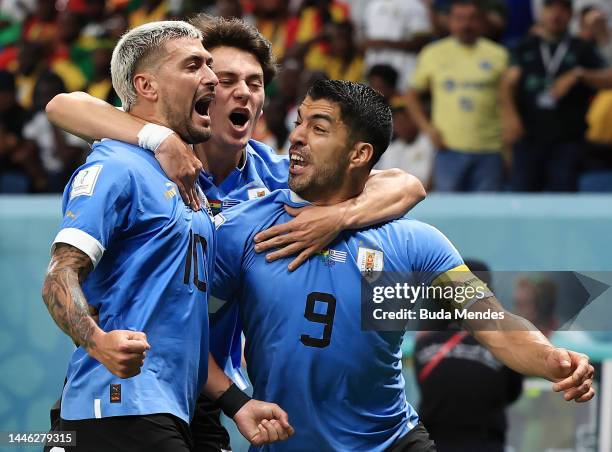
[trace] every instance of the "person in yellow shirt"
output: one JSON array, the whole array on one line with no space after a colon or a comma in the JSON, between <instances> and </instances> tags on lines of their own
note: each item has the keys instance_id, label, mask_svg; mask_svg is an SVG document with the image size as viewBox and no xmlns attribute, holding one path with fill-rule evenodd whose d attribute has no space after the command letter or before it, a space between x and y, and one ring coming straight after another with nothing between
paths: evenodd
<instances>
[{"instance_id":1,"label":"person in yellow shirt","mask_svg":"<svg viewBox=\"0 0 612 452\"><path fill-rule=\"evenodd\" d=\"M311 70L319 70L325 72L330 80L346 80L356 82L362 82L364 79L364 62L363 57L359 54L357 46L354 41L354 27L349 21L329 25L329 42L330 52L326 55L321 55L321 58L313 65L306 67Z\"/></svg>"},{"instance_id":2,"label":"person in yellow shirt","mask_svg":"<svg viewBox=\"0 0 612 452\"><path fill-rule=\"evenodd\" d=\"M498 92L502 74L508 63L508 54L504 48L480 35L482 13L476 1L465 0L452 2L449 17L450 36L426 46L419 56L411 84L406 95L406 103L411 114L422 131L428 134L438 150L434 170L434 189L440 191L496 191L501 189L503 173L501 125L498 107ZM428 91L432 94L432 116L429 120L419 96Z\"/></svg>"}]
</instances>

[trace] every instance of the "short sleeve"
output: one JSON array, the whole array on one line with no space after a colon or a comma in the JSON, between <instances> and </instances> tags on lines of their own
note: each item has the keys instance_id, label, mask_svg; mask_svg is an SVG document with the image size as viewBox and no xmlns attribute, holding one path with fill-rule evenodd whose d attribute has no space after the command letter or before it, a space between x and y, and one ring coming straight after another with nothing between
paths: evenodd
<instances>
[{"instance_id":1,"label":"short sleeve","mask_svg":"<svg viewBox=\"0 0 612 452\"><path fill-rule=\"evenodd\" d=\"M64 243L74 246L88 255L95 267L99 262L107 248L112 244L117 232L128 227L133 194L132 179L128 168L119 162L107 160L88 163L79 168L72 177L65 189L63 205L63 217L60 230L54 240L53 246L58 243Z\"/></svg>"},{"instance_id":2,"label":"short sleeve","mask_svg":"<svg viewBox=\"0 0 612 452\"><path fill-rule=\"evenodd\" d=\"M412 232L409 237L408 246L408 254L412 261L413 271L421 272L425 274L438 275L445 272L460 266L464 264L463 260L457 250L447 238L439 230L432 226L424 223L414 222Z\"/></svg>"},{"instance_id":3,"label":"short sleeve","mask_svg":"<svg viewBox=\"0 0 612 452\"><path fill-rule=\"evenodd\" d=\"M418 91L425 91L429 88L432 76L431 67L431 48L425 47L417 59L417 63L410 82L410 87L415 89Z\"/></svg>"}]
</instances>

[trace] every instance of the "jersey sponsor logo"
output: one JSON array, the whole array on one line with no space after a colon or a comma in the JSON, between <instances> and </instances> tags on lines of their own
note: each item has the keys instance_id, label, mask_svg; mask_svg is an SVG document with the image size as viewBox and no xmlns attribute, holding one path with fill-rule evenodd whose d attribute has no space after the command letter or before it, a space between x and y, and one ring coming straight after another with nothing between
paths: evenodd
<instances>
[{"instance_id":1,"label":"jersey sponsor logo","mask_svg":"<svg viewBox=\"0 0 612 452\"><path fill-rule=\"evenodd\" d=\"M336 263L345 263L347 258L347 252L335 250L330 248L326 248L317 253L317 254L322 262L327 266L332 266Z\"/></svg>"},{"instance_id":2,"label":"jersey sponsor logo","mask_svg":"<svg viewBox=\"0 0 612 452\"><path fill-rule=\"evenodd\" d=\"M482 70L489 71L493 69L493 66L491 62L487 60L482 60L479 65L479 66Z\"/></svg>"},{"instance_id":3,"label":"jersey sponsor logo","mask_svg":"<svg viewBox=\"0 0 612 452\"><path fill-rule=\"evenodd\" d=\"M369 274L376 272L382 271L384 266L384 255L382 251L372 249L368 248L360 247L359 246L357 263L360 271Z\"/></svg>"},{"instance_id":4,"label":"jersey sponsor logo","mask_svg":"<svg viewBox=\"0 0 612 452\"><path fill-rule=\"evenodd\" d=\"M227 220L223 215L222 213L218 213L220 214L215 215L213 219L215 227L215 229L219 229Z\"/></svg>"},{"instance_id":5,"label":"jersey sponsor logo","mask_svg":"<svg viewBox=\"0 0 612 452\"><path fill-rule=\"evenodd\" d=\"M99 175L103 165L94 165L82 170L74 177L69 198L70 200L78 196L92 196Z\"/></svg>"}]
</instances>

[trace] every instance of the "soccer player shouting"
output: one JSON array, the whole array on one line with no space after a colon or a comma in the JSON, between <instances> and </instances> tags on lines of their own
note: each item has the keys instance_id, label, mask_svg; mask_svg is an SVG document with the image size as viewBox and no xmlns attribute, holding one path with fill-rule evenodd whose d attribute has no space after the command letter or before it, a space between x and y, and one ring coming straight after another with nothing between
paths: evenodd
<instances>
[{"instance_id":1,"label":"soccer player shouting","mask_svg":"<svg viewBox=\"0 0 612 452\"><path fill-rule=\"evenodd\" d=\"M86 163L72 177L64 193L62 228L56 237L42 295L53 320L79 346L72 356L63 393L59 431L76 431L76 450L91 451L187 451L191 449L190 422L201 387L210 398L220 400L247 439L257 445L286 438L293 432L286 415L278 406L237 396L230 381L216 365L208 346L208 297L214 265L215 243L211 218L204 209L192 210L180 201L175 185L168 179L151 153L141 147L110 140L95 145ZM205 141L210 137L209 108L218 79L210 68L212 57L202 46L200 32L187 22L171 21L146 24L127 33L114 50L111 67L114 86L128 112L166 126L190 144ZM96 321L88 311L91 306L99 313Z\"/></svg>"},{"instance_id":2,"label":"soccer player shouting","mask_svg":"<svg viewBox=\"0 0 612 452\"><path fill-rule=\"evenodd\" d=\"M380 95L367 86L344 81L317 81L300 106L295 129L291 134L289 190L278 190L264 198L241 204L214 217L218 235L217 259L211 301L223 308L237 303L246 340L245 357L255 396L278 403L286 409L297 432L287 442L266 446L266 450L299 451L321 450L430 451L435 449L415 411L406 400L400 360L403 332L361 330L361 284L364 273L382 271L431 275L431 280L460 285L466 280L452 274L469 272L455 248L436 228L405 217L358 230L342 232L324 255L313 257L293 272L288 272L284 260L268 263L253 239L258 232L292 219L283 206L334 206L358 195L363 190L370 171L388 145L392 128L391 112ZM479 321L465 320L466 327L503 363L520 372L543 377L555 382L555 390L564 391L566 400L587 401L593 397L592 381L593 369L585 355L553 347L541 333L521 319L508 314L490 330ZM471 314L489 310L504 312L488 288L481 299L463 305ZM471 284L487 289L470 274ZM457 301L448 308L462 309Z\"/></svg>"}]
</instances>

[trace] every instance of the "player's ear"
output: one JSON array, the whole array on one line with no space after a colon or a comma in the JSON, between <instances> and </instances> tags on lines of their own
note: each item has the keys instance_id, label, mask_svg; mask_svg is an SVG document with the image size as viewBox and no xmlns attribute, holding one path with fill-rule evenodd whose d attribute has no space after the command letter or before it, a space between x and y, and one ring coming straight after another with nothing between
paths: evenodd
<instances>
[{"instance_id":1,"label":"player's ear","mask_svg":"<svg viewBox=\"0 0 612 452\"><path fill-rule=\"evenodd\" d=\"M156 79L153 75L148 72L141 72L134 75L133 79L133 83L138 96L153 102L157 101L158 97L158 84Z\"/></svg>"},{"instance_id":2,"label":"player's ear","mask_svg":"<svg viewBox=\"0 0 612 452\"><path fill-rule=\"evenodd\" d=\"M349 164L354 167L358 168L368 166L373 157L374 152L373 147L370 143L357 141L354 145L349 157Z\"/></svg>"}]
</instances>

